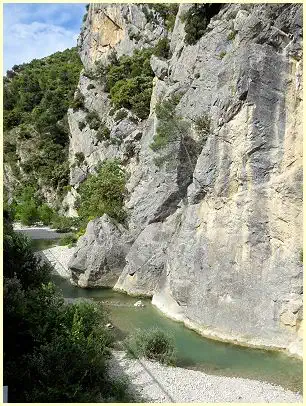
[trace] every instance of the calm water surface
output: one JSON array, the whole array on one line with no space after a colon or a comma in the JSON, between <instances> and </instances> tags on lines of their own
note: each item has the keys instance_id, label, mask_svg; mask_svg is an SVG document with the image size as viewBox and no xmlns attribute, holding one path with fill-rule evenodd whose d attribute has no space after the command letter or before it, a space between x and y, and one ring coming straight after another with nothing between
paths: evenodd
<instances>
[{"instance_id":1,"label":"calm water surface","mask_svg":"<svg viewBox=\"0 0 306 406\"><path fill-rule=\"evenodd\" d=\"M57 275L51 276L58 289L63 292L64 297L73 299L84 298L102 302L112 323L119 332L121 338L137 328L147 329L153 327L158 327L170 333L174 337L177 353L178 365L207 372L213 374L257 379L280 385L288 389L301 392L303 383L302 372L302 362L293 358L288 357L283 354L271 351L251 349L207 339L184 327L182 323L175 322L163 316L156 308L151 305L150 300L142 299L145 304L144 308L133 307L137 299L108 289L83 289L73 286L66 280ZM35 249L43 249L56 244L56 240L41 241L34 240Z\"/></svg>"}]
</instances>

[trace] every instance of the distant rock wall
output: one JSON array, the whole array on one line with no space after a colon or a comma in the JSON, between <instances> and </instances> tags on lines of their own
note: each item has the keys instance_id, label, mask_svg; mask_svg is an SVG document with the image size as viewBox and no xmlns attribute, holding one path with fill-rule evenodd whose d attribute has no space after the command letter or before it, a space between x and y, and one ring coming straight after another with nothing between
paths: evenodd
<instances>
[{"instance_id":1,"label":"distant rock wall","mask_svg":"<svg viewBox=\"0 0 306 406\"><path fill-rule=\"evenodd\" d=\"M82 286L105 285L100 264L90 265L97 252L101 263L115 251L123 255L120 265L114 267L112 281L105 284L128 293L152 296L154 304L171 317L184 321L189 326L206 335L256 346L279 347L298 355L302 353L302 201L302 5L298 4L229 4L222 7L220 12L211 19L204 35L195 45L186 45L183 15L191 5L181 4L173 32L168 33L161 18L159 26L147 21L140 5L91 5L79 41L81 58L87 70L98 60L106 61L111 51L131 55L134 49L154 45L161 36L169 35L171 55L167 61L152 56L151 63L154 75L150 117L135 124L127 118L117 124L109 114L110 103L106 93L94 82L95 89L87 90L90 80L81 74L79 87L85 98L86 108L95 110L124 141L118 146L96 143L94 131L86 127L79 131L78 123L85 113L69 111L71 165L76 152L83 152L87 161L83 168L71 168L71 184L76 194L78 186L101 160L111 157L122 158L130 177L127 186L129 194L125 204L129 214L128 230L115 243L116 249L106 255L105 247L114 237L101 226L99 240L88 225L86 236L79 240L74 262L84 261L81 275L75 272L75 282ZM191 144L199 145L199 134L194 123L198 118L209 117L210 129L207 138L201 139L201 149L191 159L182 138L169 146L171 161L158 168L155 163L156 153L150 148L158 123L155 113L155 104L176 93L183 95L175 111L189 124L185 134ZM126 143L132 143L137 154L130 156L126 153ZM132 28L140 36L138 42L129 38ZM100 220L94 221L96 231Z\"/></svg>"}]
</instances>

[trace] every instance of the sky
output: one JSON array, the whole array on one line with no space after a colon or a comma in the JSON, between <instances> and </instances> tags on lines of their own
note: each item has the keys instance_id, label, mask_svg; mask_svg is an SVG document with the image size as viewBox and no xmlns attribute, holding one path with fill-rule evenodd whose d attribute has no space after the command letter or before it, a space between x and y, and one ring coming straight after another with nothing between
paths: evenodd
<instances>
[{"instance_id":1,"label":"sky","mask_svg":"<svg viewBox=\"0 0 306 406\"><path fill-rule=\"evenodd\" d=\"M85 9L86 4L74 3L10 3L4 4L4 35L3 39L4 45L4 73L15 64L19 64L47 56L55 52L60 51L76 46L77 38L79 34Z\"/></svg>"}]
</instances>

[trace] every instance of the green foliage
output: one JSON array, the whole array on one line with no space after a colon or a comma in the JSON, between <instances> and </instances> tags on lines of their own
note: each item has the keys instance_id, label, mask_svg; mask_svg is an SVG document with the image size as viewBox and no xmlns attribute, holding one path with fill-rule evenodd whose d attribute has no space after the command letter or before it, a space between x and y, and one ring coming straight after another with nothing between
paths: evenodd
<instances>
[{"instance_id":1,"label":"green foliage","mask_svg":"<svg viewBox=\"0 0 306 406\"><path fill-rule=\"evenodd\" d=\"M79 78L80 71L82 67L76 48L62 52L58 52L48 57L38 60L36 59L29 63L13 67L13 73L4 78L4 125L7 136L10 141L6 146L5 160L16 169L15 163L19 158L16 151L13 151L13 144L21 146L28 140L33 139L33 148L27 155L27 159L23 164L24 176L19 176L22 185L27 185L30 179L41 186L53 187L56 192L60 192L68 182L69 169L67 160L68 156L69 132L66 114L69 105L73 102L74 94ZM12 135L11 131L15 126L18 137L17 141Z\"/></svg>"},{"instance_id":2,"label":"green foliage","mask_svg":"<svg viewBox=\"0 0 306 406\"><path fill-rule=\"evenodd\" d=\"M228 34L227 39L230 41L234 40L237 33L234 29L233 31L232 31Z\"/></svg>"},{"instance_id":3,"label":"green foliage","mask_svg":"<svg viewBox=\"0 0 306 406\"><path fill-rule=\"evenodd\" d=\"M38 207L38 215L41 222L45 225L47 225L51 224L54 214L54 210L47 205L46 204L42 204L42 205Z\"/></svg>"},{"instance_id":4,"label":"green foliage","mask_svg":"<svg viewBox=\"0 0 306 406\"><path fill-rule=\"evenodd\" d=\"M85 156L83 152L79 152L75 153L75 159L77 163L78 167L79 166L84 162L85 158Z\"/></svg>"},{"instance_id":5,"label":"green foliage","mask_svg":"<svg viewBox=\"0 0 306 406\"><path fill-rule=\"evenodd\" d=\"M223 59L225 57L226 53L225 51L221 51L219 54L219 59Z\"/></svg>"},{"instance_id":6,"label":"green foliage","mask_svg":"<svg viewBox=\"0 0 306 406\"><path fill-rule=\"evenodd\" d=\"M180 4L170 3L151 3L147 4L148 7L155 10L164 20L166 26L169 31L172 31L174 27L176 15L178 11L179 5ZM158 19L154 19L154 15L147 12L147 19L154 22L158 25ZM146 13L143 8L144 13L146 14Z\"/></svg>"},{"instance_id":7,"label":"green foliage","mask_svg":"<svg viewBox=\"0 0 306 406\"><path fill-rule=\"evenodd\" d=\"M66 403L71 402L105 402L136 401L127 389L127 383L114 381L109 377L107 362L114 339L105 326L106 318L101 308L93 304L85 303L66 304L63 298L57 293L53 284L49 282L51 268L43 263L32 253L30 241L22 235L14 233L9 222L5 222L4 237L4 292L3 320L4 324L4 384L9 386L10 403L37 402Z\"/></svg>"},{"instance_id":8,"label":"green foliage","mask_svg":"<svg viewBox=\"0 0 306 406\"><path fill-rule=\"evenodd\" d=\"M114 118L115 122L118 122L122 120L128 116L128 112L126 110L122 109L120 109L116 114Z\"/></svg>"},{"instance_id":9,"label":"green foliage","mask_svg":"<svg viewBox=\"0 0 306 406\"><path fill-rule=\"evenodd\" d=\"M177 141L180 136L179 128L177 127L179 121L180 121L175 112L176 107L180 100L180 96L176 95L171 95L173 96L169 99L157 104L155 108L155 112L157 117L159 121L157 129L156 134L153 139L153 143L149 147L154 151L158 151L166 147L170 142Z\"/></svg>"},{"instance_id":10,"label":"green foliage","mask_svg":"<svg viewBox=\"0 0 306 406\"><path fill-rule=\"evenodd\" d=\"M204 34L209 23L211 18L221 10L222 4L214 3L206 3L202 4L201 3L197 4L194 4L186 13L182 19L185 23L185 42L190 45L195 44Z\"/></svg>"},{"instance_id":11,"label":"green foliage","mask_svg":"<svg viewBox=\"0 0 306 406\"><path fill-rule=\"evenodd\" d=\"M206 114L202 115L204 116L199 117L194 120L195 124L195 128L197 132L201 135L203 141L207 141L206 140L210 132L211 121L208 115Z\"/></svg>"},{"instance_id":12,"label":"green foliage","mask_svg":"<svg viewBox=\"0 0 306 406\"><path fill-rule=\"evenodd\" d=\"M168 59L170 50L169 41L167 37L165 37L160 39L154 48L153 53L158 57Z\"/></svg>"},{"instance_id":13,"label":"green foliage","mask_svg":"<svg viewBox=\"0 0 306 406\"><path fill-rule=\"evenodd\" d=\"M59 244L63 246L69 245L67 246L73 246L77 241L77 236L74 234L70 233L70 234L64 236L60 239Z\"/></svg>"},{"instance_id":14,"label":"green foliage","mask_svg":"<svg viewBox=\"0 0 306 406\"><path fill-rule=\"evenodd\" d=\"M105 160L100 166L97 171L97 175L89 175L85 181L81 185L79 189L80 199L80 206L78 210L78 213L82 220L90 220L93 218L99 217L106 213L107 214L118 221L123 221L126 216L123 206L123 202L125 187L125 173L121 168L117 160Z\"/></svg>"},{"instance_id":15,"label":"green foliage","mask_svg":"<svg viewBox=\"0 0 306 406\"><path fill-rule=\"evenodd\" d=\"M110 131L108 127L107 128L105 124L102 124L99 128L96 134L96 138L100 141L108 140L110 137Z\"/></svg>"},{"instance_id":16,"label":"green foliage","mask_svg":"<svg viewBox=\"0 0 306 406\"><path fill-rule=\"evenodd\" d=\"M104 86L105 91L110 92L111 99L115 109L124 107L133 111L139 118L143 119L147 117L149 113L151 95L152 91L152 80L154 76L150 64L150 58L152 54L152 49L144 49L143 51L135 50L133 56L123 56L118 60L113 55L111 64L106 67L100 63L97 64L95 73L96 77Z\"/></svg>"},{"instance_id":17,"label":"green foliage","mask_svg":"<svg viewBox=\"0 0 306 406\"><path fill-rule=\"evenodd\" d=\"M303 262L303 248L302 248L299 253L299 260L302 264Z\"/></svg>"},{"instance_id":18,"label":"green foliage","mask_svg":"<svg viewBox=\"0 0 306 406\"><path fill-rule=\"evenodd\" d=\"M83 95L78 88L74 97L71 101L69 107L70 107L74 110L72 111L76 111L80 109L84 109L84 101L85 99Z\"/></svg>"},{"instance_id":19,"label":"green foliage","mask_svg":"<svg viewBox=\"0 0 306 406\"><path fill-rule=\"evenodd\" d=\"M89 125L90 130L91 129L98 130L101 124L101 121L99 116L97 112L95 111L90 111L92 112L88 112L85 119Z\"/></svg>"},{"instance_id":20,"label":"green foliage","mask_svg":"<svg viewBox=\"0 0 306 406\"><path fill-rule=\"evenodd\" d=\"M77 218L73 218L61 216L57 214L54 214L52 218L51 226L58 232L62 232L63 233L68 232L72 230L72 228L77 228L79 224L79 219Z\"/></svg>"},{"instance_id":21,"label":"green foliage","mask_svg":"<svg viewBox=\"0 0 306 406\"><path fill-rule=\"evenodd\" d=\"M169 365L175 365L175 349L173 339L168 335L161 330L154 328L150 330L138 330L133 334L126 339L125 346L129 355L135 358L139 358L143 357Z\"/></svg>"},{"instance_id":22,"label":"green foliage","mask_svg":"<svg viewBox=\"0 0 306 406\"><path fill-rule=\"evenodd\" d=\"M37 196L37 190L32 186L28 186L23 189L21 194L16 198L15 219L19 221L23 224L28 226L34 224L40 220L39 215L38 207L40 202Z\"/></svg>"},{"instance_id":23,"label":"green foliage","mask_svg":"<svg viewBox=\"0 0 306 406\"><path fill-rule=\"evenodd\" d=\"M95 88L95 85L91 83L91 85L90 83L87 87L87 90L90 90Z\"/></svg>"}]
</instances>

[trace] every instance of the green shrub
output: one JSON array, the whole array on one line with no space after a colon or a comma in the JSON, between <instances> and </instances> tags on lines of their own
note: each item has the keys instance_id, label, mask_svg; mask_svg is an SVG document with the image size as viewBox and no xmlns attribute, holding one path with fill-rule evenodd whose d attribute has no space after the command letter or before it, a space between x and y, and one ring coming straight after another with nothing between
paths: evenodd
<instances>
[{"instance_id":1,"label":"green shrub","mask_svg":"<svg viewBox=\"0 0 306 406\"><path fill-rule=\"evenodd\" d=\"M125 173L121 168L117 160L105 160L100 166L97 171L97 175L89 175L85 181L81 185L79 189L80 199L80 206L78 210L78 214L82 220L87 220L101 216L105 213L111 217L119 221L123 221L126 216L123 205L125 186Z\"/></svg>"},{"instance_id":2,"label":"green shrub","mask_svg":"<svg viewBox=\"0 0 306 406\"><path fill-rule=\"evenodd\" d=\"M78 127L81 132L86 126L86 123L82 121L78 123Z\"/></svg>"},{"instance_id":3,"label":"green shrub","mask_svg":"<svg viewBox=\"0 0 306 406\"><path fill-rule=\"evenodd\" d=\"M96 138L100 141L108 140L110 137L110 132L109 128L104 125L101 125L98 130L96 134Z\"/></svg>"},{"instance_id":4,"label":"green shrub","mask_svg":"<svg viewBox=\"0 0 306 406\"><path fill-rule=\"evenodd\" d=\"M46 204L42 204L42 205L38 207L38 215L40 220L44 225L48 225L51 224L53 216L54 216L54 210L47 205Z\"/></svg>"},{"instance_id":5,"label":"green shrub","mask_svg":"<svg viewBox=\"0 0 306 406\"><path fill-rule=\"evenodd\" d=\"M129 355L135 358L139 358L143 357L169 365L175 365L175 353L174 340L160 329L153 328L149 330L136 330L136 332L127 338L125 342L125 346Z\"/></svg>"},{"instance_id":6,"label":"green shrub","mask_svg":"<svg viewBox=\"0 0 306 406\"><path fill-rule=\"evenodd\" d=\"M95 88L96 87L92 84L90 84L87 86L87 90L90 90Z\"/></svg>"},{"instance_id":7,"label":"green shrub","mask_svg":"<svg viewBox=\"0 0 306 406\"><path fill-rule=\"evenodd\" d=\"M113 116L116 111L117 110L113 107L109 110L109 114L108 112L109 116Z\"/></svg>"},{"instance_id":8,"label":"green shrub","mask_svg":"<svg viewBox=\"0 0 306 406\"><path fill-rule=\"evenodd\" d=\"M4 282L3 295L4 299L3 314L4 333L3 337L4 355L4 384L10 387L10 401L14 403L45 402L57 403L86 402L136 402L136 397L128 392L126 383L110 378L107 361L110 356L110 349L113 345L114 338L109 331L104 328L107 319L101 306L83 302L71 304L65 303L63 297L58 294L54 285L49 283L51 270L49 266L41 262L37 256L33 254L30 241L21 234L14 233L10 224L5 223L3 248L5 260L3 267Z\"/></svg>"},{"instance_id":9,"label":"green shrub","mask_svg":"<svg viewBox=\"0 0 306 406\"><path fill-rule=\"evenodd\" d=\"M76 47L62 52L57 52L45 58L33 60L29 63L19 65L17 69L18 74L4 80L3 97L4 107L3 118L5 130L9 130L20 125L16 130L22 149L22 142L33 138L33 148L28 152L26 166L28 176L20 177L21 185L26 185L31 178L42 189L46 187L52 187L56 193L61 193L62 188L69 180L68 154L69 132L66 116L69 105L75 102L75 107L82 105L81 100L73 100L82 66ZM5 156L5 160L12 158Z\"/></svg>"},{"instance_id":10,"label":"green shrub","mask_svg":"<svg viewBox=\"0 0 306 406\"><path fill-rule=\"evenodd\" d=\"M65 245L71 246L75 245L76 241L77 243L77 239L76 235L71 233L71 234L66 235L62 237L61 238L59 242L60 245L63 246L67 246Z\"/></svg>"},{"instance_id":11,"label":"green shrub","mask_svg":"<svg viewBox=\"0 0 306 406\"><path fill-rule=\"evenodd\" d=\"M167 37L165 37L160 39L154 48L153 53L155 55L158 57L168 59L170 50L169 41Z\"/></svg>"},{"instance_id":12,"label":"green shrub","mask_svg":"<svg viewBox=\"0 0 306 406\"><path fill-rule=\"evenodd\" d=\"M152 49L144 49L143 51L135 50L132 56L123 56L118 60L112 56L112 62L108 67L97 63L96 73L99 78L101 83L104 84L105 91L110 92L110 96L115 109L118 109L123 107L131 110L142 119L147 117L149 113L151 95L152 91L152 80L154 75L150 65L150 58L152 54Z\"/></svg>"},{"instance_id":13,"label":"green shrub","mask_svg":"<svg viewBox=\"0 0 306 406\"><path fill-rule=\"evenodd\" d=\"M98 130L101 124L101 121L99 116L97 112L93 111L89 112L88 112L85 119L89 125L90 130L91 129Z\"/></svg>"},{"instance_id":14,"label":"green shrub","mask_svg":"<svg viewBox=\"0 0 306 406\"><path fill-rule=\"evenodd\" d=\"M79 166L84 162L85 158L85 156L83 152L78 152L76 153L75 154L75 159L78 166Z\"/></svg>"},{"instance_id":15,"label":"green shrub","mask_svg":"<svg viewBox=\"0 0 306 406\"><path fill-rule=\"evenodd\" d=\"M177 11L178 13L179 4L171 3L166 4L164 3L150 3L146 5L148 6L148 7L155 10L164 20L166 26L169 31L172 31L174 27ZM149 16L150 20L156 22L154 23L158 23L158 19L154 20L154 15Z\"/></svg>"},{"instance_id":16,"label":"green shrub","mask_svg":"<svg viewBox=\"0 0 306 406\"><path fill-rule=\"evenodd\" d=\"M158 119L159 120L157 128L156 134L153 139L153 143L151 143L150 147L153 151L157 151L161 149L166 147L170 142L178 140L180 135L177 127L179 119L175 113L175 109L179 101L180 97L176 95L171 95L173 96L169 99L157 104L155 108L155 112Z\"/></svg>"},{"instance_id":17,"label":"green shrub","mask_svg":"<svg viewBox=\"0 0 306 406\"><path fill-rule=\"evenodd\" d=\"M195 44L204 34L209 23L211 18L219 12L223 4L213 3L206 3L202 4L200 3L198 4L194 4L185 14L182 19L185 23L185 42L190 45Z\"/></svg>"},{"instance_id":18,"label":"green shrub","mask_svg":"<svg viewBox=\"0 0 306 406\"><path fill-rule=\"evenodd\" d=\"M237 32L233 30L234 31L232 31L228 34L227 38L229 41L234 40L237 33Z\"/></svg>"},{"instance_id":19,"label":"green shrub","mask_svg":"<svg viewBox=\"0 0 306 406\"><path fill-rule=\"evenodd\" d=\"M204 141L206 140L210 132L211 121L207 114L205 114L199 117L194 120L196 130L201 136Z\"/></svg>"},{"instance_id":20,"label":"green shrub","mask_svg":"<svg viewBox=\"0 0 306 406\"><path fill-rule=\"evenodd\" d=\"M219 54L219 59L223 59L225 57L226 53L225 51L221 51Z\"/></svg>"},{"instance_id":21,"label":"green shrub","mask_svg":"<svg viewBox=\"0 0 306 406\"><path fill-rule=\"evenodd\" d=\"M84 109L84 102L85 98L83 94L81 93L79 89L77 89L74 99L71 101L70 106L73 110L74 111L76 111L80 109Z\"/></svg>"},{"instance_id":22,"label":"green shrub","mask_svg":"<svg viewBox=\"0 0 306 406\"><path fill-rule=\"evenodd\" d=\"M122 120L128 116L128 112L126 110L122 109L120 109L116 114L114 118L115 122L118 122Z\"/></svg>"},{"instance_id":23,"label":"green shrub","mask_svg":"<svg viewBox=\"0 0 306 406\"><path fill-rule=\"evenodd\" d=\"M51 224L54 229L56 229L57 232L65 233L66 232L70 232L72 228L76 226L75 219L58 215L59 214L54 214Z\"/></svg>"}]
</instances>

